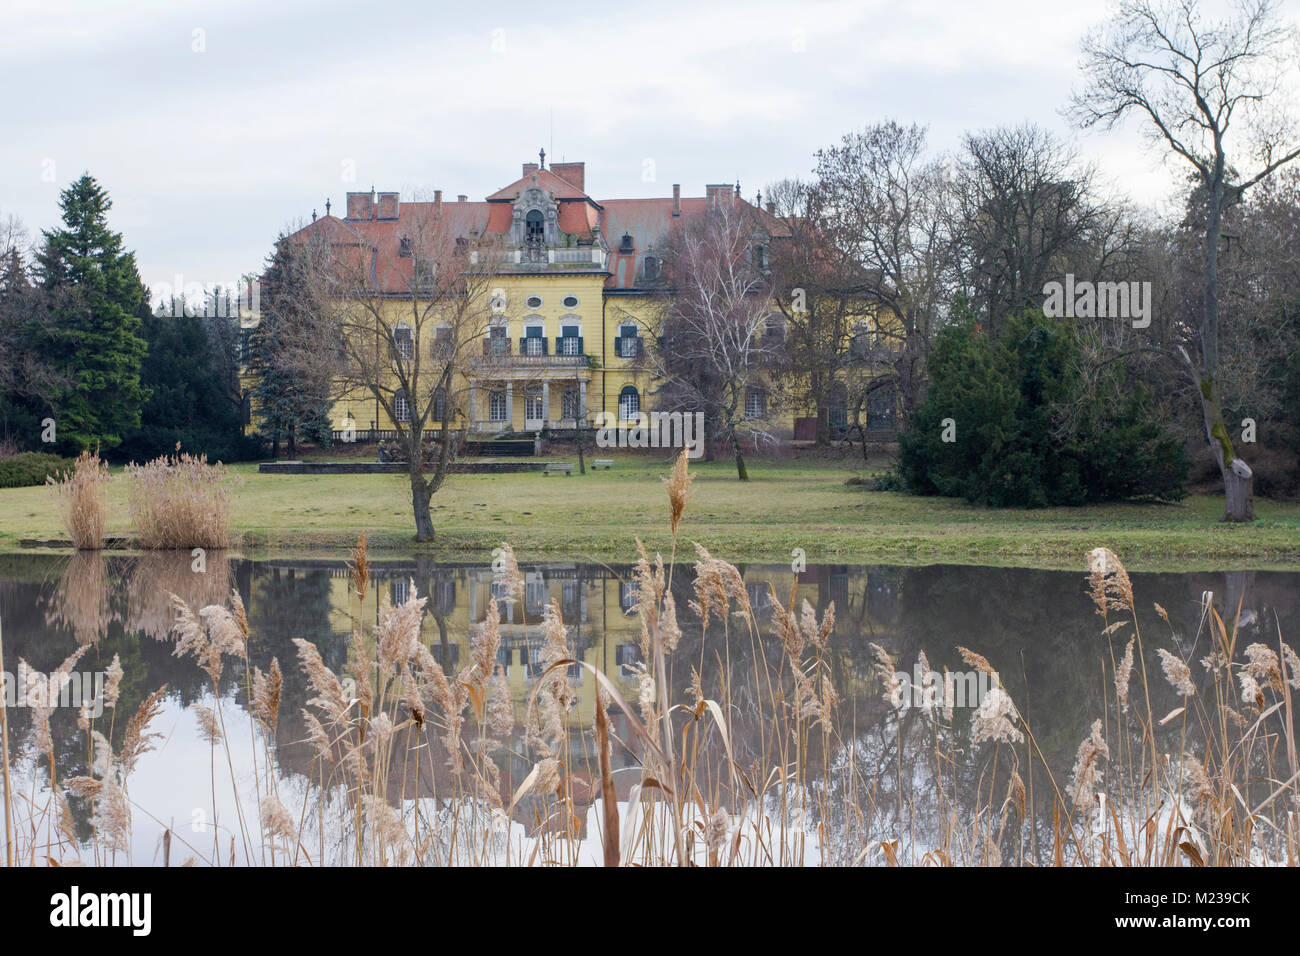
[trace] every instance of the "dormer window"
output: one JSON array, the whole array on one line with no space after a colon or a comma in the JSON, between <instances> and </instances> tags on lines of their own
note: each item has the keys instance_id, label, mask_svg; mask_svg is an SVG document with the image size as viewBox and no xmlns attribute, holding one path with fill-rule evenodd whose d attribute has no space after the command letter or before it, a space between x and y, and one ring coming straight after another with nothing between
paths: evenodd
<instances>
[{"instance_id":1,"label":"dormer window","mask_svg":"<svg viewBox=\"0 0 1300 956\"><path fill-rule=\"evenodd\" d=\"M762 271L768 270L769 264L768 248L766 244L760 243L754 247L754 259L756 268Z\"/></svg>"},{"instance_id":2,"label":"dormer window","mask_svg":"<svg viewBox=\"0 0 1300 956\"><path fill-rule=\"evenodd\" d=\"M660 277L662 265L660 259L655 256L646 256L644 264L644 276L647 281L652 281L656 280Z\"/></svg>"},{"instance_id":3,"label":"dormer window","mask_svg":"<svg viewBox=\"0 0 1300 956\"><path fill-rule=\"evenodd\" d=\"M410 237L402 236L399 241L399 257L406 258L411 258L413 253L412 243Z\"/></svg>"},{"instance_id":4,"label":"dormer window","mask_svg":"<svg viewBox=\"0 0 1300 956\"><path fill-rule=\"evenodd\" d=\"M634 247L633 240L630 234L626 233L622 236L619 252L622 254L630 254L634 252Z\"/></svg>"},{"instance_id":5,"label":"dormer window","mask_svg":"<svg viewBox=\"0 0 1300 956\"><path fill-rule=\"evenodd\" d=\"M525 239L528 244L541 244L544 239L544 216L540 210L532 209L525 216Z\"/></svg>"}]
</instances>

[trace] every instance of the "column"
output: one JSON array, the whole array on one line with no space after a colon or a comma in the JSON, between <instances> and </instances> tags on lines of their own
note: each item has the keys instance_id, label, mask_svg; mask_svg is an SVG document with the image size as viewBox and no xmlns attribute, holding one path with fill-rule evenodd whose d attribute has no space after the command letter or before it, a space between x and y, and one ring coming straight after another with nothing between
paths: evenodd
<instances>
[{"instance_id":1,"label":"column","mask_svg":"<svg viewBox=\"0 0 1300 956\"><path fill-rule=\"evenodd\" d=\"M542 385L542 410L543 408L542 423L543 427L546 427L549 419L550 406L549 393L549 380L544 379Z\"/></svg>"},{"instance_id":2,"label":"column","mask_svg":"<svg viewBox=\"0 0 1300 956\"><path fill-rule=\"evenodd\" d=\"M506 379L506 403L507 419L505 424L508 429L513 429L514 414L513 395L513 379Z\"/></svg>"},{"instance_id":3,"label":"column","mask_svg":"<svg viewBox=\"0 0 1300 956\"><path fill-rule=\"evenodd\" d=\"M467 417L469 430L473 430L475 421L476 388L472 381L469 383L468 396L468 404Z\"/></svg>"},{"instance_id":4,"label":"column","mask_svg":"<svg viewBox=\"0 0 1300 956\"><path fill-rule=\"evenodd\" d=\"M579 396L578 407L576 412L579 419L585 419L587 410L587 402L586 389L587 383L585 379L579 378L578 382L579 390Z\"/></svg>"}]
</instances>

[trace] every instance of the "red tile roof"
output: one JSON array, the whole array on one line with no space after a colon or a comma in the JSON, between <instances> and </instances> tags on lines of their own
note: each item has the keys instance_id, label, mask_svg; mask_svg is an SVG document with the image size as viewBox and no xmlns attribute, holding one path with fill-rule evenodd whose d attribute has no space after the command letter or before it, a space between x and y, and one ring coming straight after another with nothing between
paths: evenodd
<instances>
[{"instance_id":1,"label":"red tile roof","mask_svg":"<svg viewBox=\"0 0 1300 956\"><path fill-rule=\"evenodd\" d=\"M560 230L581 240L594 241L598 232L607 251L608 289L635 290L639 266L645 256L663 248L672 229L703 214L709 205L705 197L681 197L679 217L673 217L673 198L619 199L598 202L550 170L529 167L524 176L480 202L401 202L398 219L341 219L330 214L304 227L302 234L324 234L330 242L343 245L360 243L372 247L375 262L384 264L375 278L386 291L400 292L409 287L414 260L397 256L402 236L417 237L433 229L455 237L471 238L509 232L513 215L512 201L525 189L535 184L551 193L559 204L558 223ZM789 238L790 231L782 220L740 198L733 199L737 206L757 215L772 238ZM623 234L632 236L633 253L620 253ZM565 164L576 172L581 164Z\"/></svg>"}]
</instances>

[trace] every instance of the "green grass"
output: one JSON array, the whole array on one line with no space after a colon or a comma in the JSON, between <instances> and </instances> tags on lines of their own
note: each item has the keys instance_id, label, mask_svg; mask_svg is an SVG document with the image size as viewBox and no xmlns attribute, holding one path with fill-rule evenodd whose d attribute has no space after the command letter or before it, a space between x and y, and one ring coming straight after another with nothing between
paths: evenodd
<instances>
[{"instance_id":1,"label":"green grass","mask_svg":"<svg viewBox=\"0 0 1300 956\"><path fill-rule=\"evenodd\" d=\"M1034 510L995 510L946 499L916 498L846 485L856 463L752 462L750 483L739 483L730 462L691 464L698 480L679 533L683 542L698 541L727 560L789 563L792 549L804 548L809 562L962 563L1081 567L1086 550L1103 544L1140 567L1300 566L1300 504L1257 501L1258 520L1248 527L1223 524L1221 499L1197 495L1177 504L1131 504ZM505 539L522 555L627 560L633 553L635 536L666 555L672 544L668 534L666 498L660 479L669 465L645 457L617 456L613 470L566 477L535 474L452 476L432 502L438 540L425 548L435 554L485 553ZM257 474L255 464L232 467L243 483L235 493L234 526L243 536L244 550L257 553L347 548L364 529L373 549L415 550L408 487L402 475L289 476ZM41 487L0 490L0 549L17 549L21 538L63 538L51 492ZM123 484L113 482L108 532L130 532Z\"/></svg>"}]
</instances>

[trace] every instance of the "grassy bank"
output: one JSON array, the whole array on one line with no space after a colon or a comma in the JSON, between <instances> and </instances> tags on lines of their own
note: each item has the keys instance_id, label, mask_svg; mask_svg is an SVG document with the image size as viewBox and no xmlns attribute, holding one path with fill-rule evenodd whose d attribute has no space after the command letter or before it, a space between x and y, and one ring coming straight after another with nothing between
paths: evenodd
<instances>
[{"instance_id":1,"label":"grassy bank","mask_svg":"<svg viewBox=\"0 0 1300 956\"><path fill-rule=\"evenodd\" d=\"M972 562L1077 567L1085 550L1103 544L1145 568L1204 562L1283 566L1300 564L1300 504L1259 501L1253 526L1224 525L1221 499L1198 495L1174 505L1130 504L1071 509L994 510L945 499L921 499L846 484L853 467L796 462L755 463L750 483L738 483L729 462L692 464L697 476L682 535L736 560L789 562L792 549L804 548L808 561ZM428 549L436 554L484 552L508 537L521 555L627 560L631 538L640 534L651 549L672 546L664 529L665 495L660 480L669 466L653 459L624 457L611 470L567 477L528 474L453 476L432 503L439 539ZM409 494L404 478L390 475L271 476L248 465L234 467L243 484L236 490L233 521L247 551L343 550L364 530L373 549L414 550ZM63 537L53 497L45 487L0 490L0 549L17 549L23 539ZM108 533L131 531L122 481L112 482Z\"/></svg>"}]
</instances>

